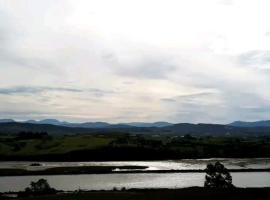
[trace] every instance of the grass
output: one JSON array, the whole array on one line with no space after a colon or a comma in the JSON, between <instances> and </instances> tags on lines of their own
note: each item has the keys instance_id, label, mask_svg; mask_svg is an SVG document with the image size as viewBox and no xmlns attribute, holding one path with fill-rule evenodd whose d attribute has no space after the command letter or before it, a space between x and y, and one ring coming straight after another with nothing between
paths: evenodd
<instances>
[{"instance_id":1,"label":"grass","mask_svg":"<svg viewBox=\"0 0 270 200\"><path fill-rule=\"evenodd\" d=\"M0 136L0 160L18 160L69 161L94 161L131 160L160 160L192 158L199 158L224 157L233 158L246 157L250 158L257 157L270 157L270 138L266 137L253 138L223 137L190 137L192 136L176 137L163 136L155 137L152 135L136 135L115 133L109 134L101 134L89 135L50 136L34 139L31 136L26 139L21 139L15 136L12 137Z\"/></svg>"},{"instance_id":2,"label":"grass","mask_svg":"<svg viewBox=\"0 0 270 200\"><path fill-rule=\"evenodd\" d=\"M10 155L8 156L17 155L27 155L31 156L32 155L51 154L58 153L56 154L66 153L72 151L80 150L85 149L94 149L103 147L108 145L114 139L110 137L105 137L86 135L84 136L75 136L55 137L51 139L47 139L43 140L39 139L19 140L20 141L15 140L11 141L3 141L3 138L0 142L0 155Z\"/></svg>"}]
</instances>

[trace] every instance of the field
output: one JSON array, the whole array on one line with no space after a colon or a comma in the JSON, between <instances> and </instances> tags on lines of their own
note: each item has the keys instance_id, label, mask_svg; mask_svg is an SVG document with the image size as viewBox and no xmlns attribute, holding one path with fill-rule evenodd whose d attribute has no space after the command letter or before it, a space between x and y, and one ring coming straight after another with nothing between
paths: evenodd
<instances>
[{"instance_id":1,"label":"field","mask_svg":"<svg viewBox=\"0 0 270 200\"><path fill-rule=\"evenodd\" d=\"M11 137L2 137L0 141L0 154L5 155L15 156L19 156L23 155L26 156L38 155L51 154L63 154L72 151L86 149L94 149L103 147L108 145L114 138L108 137L86 135L84 136L70 136L42 138L38 138L22 139Z\"/></svg>"},{"instance_id":2,"label":"field","mask_svg":"<svg viewBox=\"0 0 270 200\"><path fill-rule=\"evenodd\" d=\"M104 160L157 160L172 159L195 158L226 157L251 157L270 157L270 138L266 137L250 137L246 138L240 137L193 137L189 135L183 136L142 135L135 135L119 133L111 134L74 135L62 136L51 136L39 133L35 134L7 135L0 136L0 160L38 160L76 161L83 160L87 161Z\"/></svg>"}]
</instances>

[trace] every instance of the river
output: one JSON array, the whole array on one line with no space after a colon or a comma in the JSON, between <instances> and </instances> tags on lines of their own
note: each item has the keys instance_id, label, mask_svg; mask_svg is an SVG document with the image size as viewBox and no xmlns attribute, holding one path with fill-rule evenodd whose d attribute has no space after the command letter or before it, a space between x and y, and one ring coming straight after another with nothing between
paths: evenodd
<instances>
[{"instance_id":1,"label":"river","mask_svg":"<svg viewBox=\"0 0 270 200\"><path fill-rule=\"evenodd\" d=\"M31 181L36 181L41 178L47 179L50 185L55 188L61 190L76 190L80 189L87 190L109 190L115 187L119 189L123 187L128 188L181 188L195 186L203 186L205 173L146 173L142 171L141 173L133 174L129 173L121 174L100 174L78 175L61 175L39 176L10 176L0 177L0 192L15 191L19 191L24 189L29 185ZM211 162L220 161L228 168L235 169L244 169L251 168L255 169L270 168L270 158L242 159L216 159L195 159L159 161L137 161L115 162L39 162L42 166L30 166L31 162L0 162L0 168L13 168L33 170L38 170L52 167L67 166L121 166L126 165L143 166L147 166L146 170L167 170L204 169L207 163ZM236 173L232 173L233 180L233 184L238 187L270 187L270 172L238 172Z\"/></svg>"},{"instance_id":2,"label":"river","mask_svg":"<svg viewBox=\"0 0 270 200\"><path fill-rule=\"evenodd\" d=\"M0 168L15 168L31 170L40 170L49 168L53 167L82 166L123 166L127 165L138 166L147 166L146 170L184 170L201 169L205 169L207 163L213 163L219 160L223 164L230 169L245 169L250 168L255 169L270 168L270 158L238 158L240 159L234 158L213 158L209 159L188 159L176 160L154 161L115 161L109 162L111 161L101 162L38 162L41 166L31 166L31 164L36 162L18 161L14 161L0 162Z\"/></svg>"},{"instance_id":3,"label":"river","mask_svg":"<svg viewBox=\"0 0 270 200\"><path fill-rule=\"evenodd\" d=\"M119 189L123 187L128 188L182 188L194 186L203 186L205 173L153 173L155 174L147 173L140 173L138 174L102 174L80 175L63 175L41 176L14 176L0 177L0 192L15 191L20 191L27 187L31 181L36 181L41 178L47 179L50 185L55 188L61 190L76 190L80 189L87 190L109 190L115 187ZM238 173L232 173L233 180L233 184L238 187L270 187L270 172L250 172L244 173L243 171Z\"/></svg>"}]
</instances>

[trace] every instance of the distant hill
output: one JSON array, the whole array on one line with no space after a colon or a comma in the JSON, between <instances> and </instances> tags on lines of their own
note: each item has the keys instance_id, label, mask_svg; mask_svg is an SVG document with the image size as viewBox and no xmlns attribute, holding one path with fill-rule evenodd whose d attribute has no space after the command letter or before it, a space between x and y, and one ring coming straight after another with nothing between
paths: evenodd
<instances>
[{"instance_id":1,"label":"distant hill","mask_svg":"<svg viewBox=\"0 0 270 200\"><path fill-rule=\"evenodd\" d=\"M0 123L6 123L15 122L15 120L11 119L0 119Z\"/></svg>"},{"instance_id":2,"label":"distant hill","mask_svg":"<svg viewBox=\"0 0 270 200\"><path fill-rule=\"evenodd\" d=\"M270 127L270 120L266 120L264 121L260 121L250 122L240 121L236 121L232 123L228 124L231 126L238 127Z\"/></svg>"},{"instance_id":3,"label":"distant hill","mask_svg":"<svg viewBox=\"0 0 270 200\"><path fill-rule=\"evenodd\" d=\"M226 125L214 124L194 124L184 123L176 124L164 127L139 127L131 126L123 124L109 125L102 128L100 127L106 124L99 124L98 122L94 128L92 123L91 125L90 123L91 129L87 123L84 127L76 127L76 124L72 127L47 124L21 123L15 122L11 122L7 123L0 123L0 134L17 134L22 131L41 132L46 132L52 135L60 135L83 134L89 134L100 133L104 134L109 133L129 133L134 134L169 135L182 136L188 134L195 136L270 136L270 127L238 127Z\"/></svg>"},{"instance_id":4,"label":"distant hill","mask_svg":"<svg viewBox=\"0 0 270 200\"><path fill-rule=\"evenodd\" d=\"M60 126L53 125L47 124L39 124L25 123L11 122L9 123L0 123L0 134L16 134L23 131L26 132L46 132L52 135L59 135L80 134L86 134L91 132L87 129L83 128L75 128Z\"/></svg>"},{"instance_id":5,"label":"distant hill","mask_svg":"<svg viewBox=\"0 0 270 200\"><path fill-rule=\"evenodd\" d=\"M37 124L45 124L61 126L69 127L73 127L90 128L104 128L110 126L110 124L105 122L94 122L76 123L72 123L64 121L60 121L55 119L46 119L38 121L36 120L29 120L24 122L24 123Z\"/></svg>"},{"instance_id":6,"label":"distant hill","mask_svg":"<svg viewBox=\"0 0 270 200\"><path fill-rule=\"evenodd\" d=\"M37 124L46 124L57 125L61 125L65 122L61 122L55 119L45 119L43 120L38 121L34 120L30 120L24 122L26 123Z\"/></svg>"},{"instance_id":7,"label":"distant hill","mask_svg":"<svg viewBox=\"0 0 270 200\"><path fill-rule=\"evenodd\" d=\"M158 122L150 123L140 122L122 123L116 124L112 124L105 122L94 122L76 123L72 123L64 121L60 121L56 119L44 119L44 120L37 121L39 120L28 120L21 123L40 124L45 124L61 126L70 127L90 128L123 128L138 127L144 128L147 127L164 127L172 125L171 123L165 122ZM0 118L0 124L2 120L2 123L15 122L15 120L9 119L5 119L1 120Z\"/></svg>"},{"instance_id":8,"label":"distant hill","mask_svg":"<svg viewBox=\"0 0 270 200\"><path fill-rule=\"evenodd\" d=\"M100 127L99 124L94 124L97 126L91 126L91 128L87 128L88 124L85 124L85 127L78 127L75 125L64 126L60 125L44 124L33 123L17 122L9 122L7 123L0 123L0 134L17 134L22 131L27 132L47 132L48 134L55 135L61 135L82 134L104 133L128 133L128 132L132 133L139 132L144 133L144 128L134 127L126 125L110 125L103 128ZM69 126L74 126L72 127Z\"/></svg>"},{"instance_id":9,"label":"distant hill","mask_svg":"<svg viewBox=\"0 0 270 200\"><path fill-rule=\"evenodd\" d=\"M194 135L202 135L200 136L207 135L211 135L215 136L224 135L230 135L240 133L241 131L236 128L224 125L218 124L198 124L184 123L180 123L168 127L164 127L160 129L164 132L165 132L177 135L183 135L187 134Z\"/></svg>"},{"instance_id":10,"label":"distant hill","mask_svg":"<svg viewBox=\"0 0 270 200\"><path fill-rule=\"evenodd\" d=\"M165 127L173 125L173 124L166 122L156 122L152 123L138 122L133 122L129 123L124 123L124 125L127 125L137 127Z\"/></svg>"},{"instance_id":11,"label":"distant hill","mask_svg":"<svg viewBox=\"0 0 270 200\"><path fill-rule=\"evenodd\" d=\"M176 135L182 135L189 134L195 136L270 136L270 127L237 127L229 125L215 124L199 124L179 123L181 124L176 124L172 126L160 128L157 131L161 133L171 134Z\"/></svg>"}]
</instances>

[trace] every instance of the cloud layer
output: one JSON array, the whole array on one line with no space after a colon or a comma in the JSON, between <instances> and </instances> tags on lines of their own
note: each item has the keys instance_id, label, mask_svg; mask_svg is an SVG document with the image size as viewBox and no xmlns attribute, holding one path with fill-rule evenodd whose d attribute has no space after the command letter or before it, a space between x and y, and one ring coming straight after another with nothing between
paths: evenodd
<instances>
[{"instance_id":1,"label":"cloud layer","mask_svg":"<svg viewBox=\"0 0 270 200\"><path fill-rule=\"evenodd\" d=\"M72 121L99 121L118 122L141 121L200 122L225 123L237 120L257 120L270 118L270 95L269 91L270 75L270 29L269 22L270 14L268 10L270 3L266 0L207 0L203 1L189 0L154 0L142 1L117 0L113 1L105 0L46 0L0 0L0 118L29 119L55 118Z\"/></svg>"}]
</instances>

